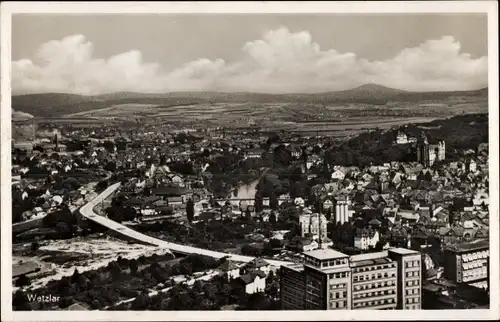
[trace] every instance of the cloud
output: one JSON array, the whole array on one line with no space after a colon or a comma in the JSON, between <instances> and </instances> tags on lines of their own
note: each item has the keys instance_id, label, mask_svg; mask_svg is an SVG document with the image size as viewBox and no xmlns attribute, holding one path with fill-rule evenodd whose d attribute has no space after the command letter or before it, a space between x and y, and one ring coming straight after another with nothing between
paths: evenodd
<instances>
[{"instance_id":1,"label":"cloud","mask_svg":"<svg viewBox=\"0 0 500 322\"><path fill-rule=\"evenodd\" d=\"M164 71L158 63L145 62L140 51L133 50L104 59L93 58L93 44L82 35L73 35L60 40L54 40L41 45L33 60L23 59L12 63L12 87L14 93L60 92L84 94L95 94L119 91L158 92L193 90L280 92L315 92L347 89L367 83L373 83L401 89L420 91L459 90L475 89L487 86L487 56L475 59L468 54L461 52L461 44L451 36L445 36L439 39L429 40L416 47L404 49L394 57L383 61L370 61L350 53L341 53L333 49L322 50L307 31L292 33L286 28L268 31L261 39L245 43L242 47L242 59L231 63L221 59L212 60L203 58L187 63L172 71Z\"/></svg>"}]
</instances>

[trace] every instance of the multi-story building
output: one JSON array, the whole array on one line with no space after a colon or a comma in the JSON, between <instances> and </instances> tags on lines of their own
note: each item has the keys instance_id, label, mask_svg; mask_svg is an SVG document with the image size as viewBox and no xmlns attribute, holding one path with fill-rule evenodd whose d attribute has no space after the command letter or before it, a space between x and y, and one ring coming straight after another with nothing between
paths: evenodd
<instances>
[{"instance_id":1,"label":"multi-story building","mask_svg":"<svg viewBox=\"0 0 500 322\"><path fill-rule=\"evenodd\" d=\"M421 256L420 252L399 248L389 250L376 253L349 256L331 249L320 249L304 253L304 261L303 265L281 268L281 296L283 309L302 309L325 310L348 309L421 309Z\"/></svg>"},{"instance_id":2,"label":"multi-story building","mask_svg":"<svg viewBox=\"0 0 500 322\"><path fill-rule=\"evenodd\" d=\"M488 275L489 242L489 241L487 239L474 242L464 243L457 244L444 249L444 277L449 280L459 283L476 284L481 284L487 285Z\"/></svg>"},{"instance_id":3,"label":"multi-story building","mask_svg":"<svg viewBox=\"0 0 500 322\"><path fill-rule=\"evenodd\" d=\"M320 249L304 253L305 294L305 310L326 310L347 309L351 309L351 299L349 294L351 279L351 270L349 266L349 256L342 253L331 249Z\"/></svg>"},{"instance_id":4,"label":"multi-story building","mask_svg":"<svg viewBox=\"0 0 500 322\"><path fill-rule=\"evenodd\" d=\"M350 256L350 265L352 269L352 309L379 309L388 310L397 308L397 283L398 263L389 258L387 251Z\"/></svg>"},{"instance_id":5,"label":"multi-story building","mask_svg":"<svg viewBox=\"0 0 500 322\"><path fill-rule=\"evenodd\" d=\"M282 266L280 269L280 283L281 301L283 310L305 310L305 282L304 265L300 264L295 264L288 266Z\"/></svg>"},{"instance_id":6,"label":"multi-story building","mask_svg":"<svg viewBox=\"0 0 500 322\"><path fill-rule=\"evenodd\" d=\"M445 141L440 141L436 144L430 144L425 136L418 140L417 147L417 161L425 166L432 166L435 161L440 161L445 159L445 152L446 148Z\"/></svg>"},{"instance_id":7,"label":"multi-story building","mask_svg":"<svg viewBox=\"0 0 500 322\"><path fill-rule=\"evenodd\" d=\"M321 239L325 240L327 236L327 220L325 215L316 213L305 213L300 215L299 219L299 223L301 231L301 237L305 237L307 234L311 234L317 239L321 238Z\"/></svg>"},{"instance_id":8,"label":"multi-story building","mask_svg":"<svg viewBox=\"0 0 500 322\"><path fill-rule=\"evenodd\" d=\"M421 309L421 297L422 275L422 257L420 252L403 248L388 249L388 257L393 260L398 262L397 294L398 296L397 309L408 310L416 310Z\"/></svg>"}]
</instances>

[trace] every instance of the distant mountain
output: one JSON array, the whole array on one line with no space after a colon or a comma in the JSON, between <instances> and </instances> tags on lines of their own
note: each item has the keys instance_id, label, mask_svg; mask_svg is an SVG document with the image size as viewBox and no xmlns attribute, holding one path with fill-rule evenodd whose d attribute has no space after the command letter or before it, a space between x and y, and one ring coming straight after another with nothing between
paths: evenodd
<instances>
[{"instance_id":1,"label":"distant mountain","mask_svg":"<svg viewBox=\"0 0 500 322\"><path fill-rule=\"evenodd\" d=\"M413 102L451 99L458 97L468 97L487 98L488 92L487 88L472 91L438 92L412 92L390 88L374 84L367 84L349 90L320 93L269 94L245 92L228 93L220 92L178 92L154 94L146 93L122 92L91 96L56 93L20 95L12 96L12 106L15 110L31 114L37 117L58 117L64 115L104 108L118 104L155 104L165 106L186 105L208 103L243 103L247 102L262 103L275 103L292 102L308 104L362 103L367 104L382 105L388 102Z\"/></svg>"}]
</instances>

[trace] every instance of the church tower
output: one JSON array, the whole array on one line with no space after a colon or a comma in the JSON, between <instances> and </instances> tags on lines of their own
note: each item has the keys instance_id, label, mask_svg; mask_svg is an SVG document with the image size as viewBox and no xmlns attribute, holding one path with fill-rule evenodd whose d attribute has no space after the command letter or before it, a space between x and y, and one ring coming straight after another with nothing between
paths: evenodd
<instances>
[{"instance_id":1,"label":"church tower","mask_svg":"<svg viewBox=\"0 0 500 322\"><path fill-rule=\"evenodd\" d=\"M425 166L429 166L430 157L429 150L429 144L426 136L423 132L417 143L417 161Z\"/></svg>"}]
</instances>

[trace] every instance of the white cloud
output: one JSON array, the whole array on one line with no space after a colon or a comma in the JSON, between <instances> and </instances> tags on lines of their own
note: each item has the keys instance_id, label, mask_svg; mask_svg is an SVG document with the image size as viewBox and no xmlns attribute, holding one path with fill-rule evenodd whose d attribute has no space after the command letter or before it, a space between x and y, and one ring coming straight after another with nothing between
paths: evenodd
<instances>
[{"instance_id":1,"label":"white cloud","mask_svg":"<svg viewBox=\"0 0 500 322\"><path fill-rule=\"evenodd\" d=\"M13 62L12 71L13 93L58 92L92 94L120 91L159 92L190 90L247 91L272 92L307 92L341 90L368 83L375 83L391 87L409 90L463 90L487 87L487 57L474 59L468 54L462 53L460 44L451 36L427 41L416 47L404 49L393 58L382 61L371 61L358 57L353 53L340 53L334 49L322 50L307 31L291 33L285 27L267 32L262 39L248 42L242 46L243 57L240 61L228 63L222 59L213 60L202 58L188 63L170 72L163 71L158 63L144 62L140 51L134 50L110 57L106 60L93 58L93 45L81 35L70 36L58 41L51 41L41 45L32 62L26 59Z\"/></svg>"}]
</instances>

